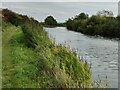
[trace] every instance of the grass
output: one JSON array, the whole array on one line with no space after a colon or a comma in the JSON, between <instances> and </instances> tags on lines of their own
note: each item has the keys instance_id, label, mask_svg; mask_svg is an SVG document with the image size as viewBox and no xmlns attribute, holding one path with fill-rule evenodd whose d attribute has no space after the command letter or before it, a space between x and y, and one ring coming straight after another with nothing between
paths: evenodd
<instances>
[{"instance_id":1,"label":"grass","mask_svg":"<svg viewBox=\"0 0 120 90\"><path fill-rule=\"evenodd\" d=\"M17 27L9 23L7 23L3 22L3 31L2 38L3 44L2 42L3 48L2 46L3 54L2 58L3 60L3 67L2 65L3 71L3 88L47 88L45 87L52 88L63 88L67 87L72 88L78 87L77 88L83 87L81 88L90 87L91 87L91 73L87 64L87 63L84 62L78 59L75 52L70 51L69 49L64 46L60 45L56 45L48 38L47 34L40 25L36 25L33 23L25 24L25 26L17 26Z\"/></svg>"},{"instance_id":2,"label":"grass","mask_svg":"<svg viewBox=\"0 0 120 90\"><path fill-rule=\"evenodd\" d=\"M4 30L3 35L3 39L5 39L1 41L3 41L3 58L2 56L3 60L3 87L19 87L17 88L26 87L31 87L35 88L37 84L34 80L35 80L36 76L36 72L38 72L35 65L36 64L35 62L37 58L36 57L36 53L31 49L26 47L24 43L22 43L23 35L22 31L20 27L16 27L12 25L7 25L5 29L2 30Z\"/></svg>"}]
</instances>

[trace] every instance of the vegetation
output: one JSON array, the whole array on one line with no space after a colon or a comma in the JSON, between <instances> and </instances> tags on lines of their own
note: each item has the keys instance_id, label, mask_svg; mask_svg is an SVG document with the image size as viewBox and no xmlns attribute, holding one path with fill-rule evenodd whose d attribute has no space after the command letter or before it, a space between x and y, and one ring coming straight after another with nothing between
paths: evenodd
<instances>
[{"instance_id":1,"label":"vegetation","mask_svg":"<svg viewBox=\"0 0 120 90\"><path fill-rule=\"evenodd\" d=\"M114 17L113 17L114 15L112 11L102 10L103 11L98 11L96 15L92 15L90 18L89 15L84 13L83 12L78 15L76 15L73 19L73 17L68 19L65 23L57 23L57 22L52 16L48 16L45 20L43 24L44 26L51 27L61 26L64 27L66 26L67 28L68 29L73 31L80 32L87 35L100 36L111 38L116 38L120 39L120 30L119 26L120 22L120 16Z\"/></svg>"},{"instance_id":2,"label":"vegetation","mask_svg":"<svg viewBox=\"0 0 120 90\"><path fill-rule=\"evenodd\" d=\"M102 10L103 11L98 11L97 14L98 16L102 16L113 17L114 15L112 11Z\"/></svg>"},{"instance_id":3,"label":"vegetation","mask_svg":"<svg viewBox=\"0 0 120 90\"><path fill-rule=\"evenodd\" d=\"M42 24L43 26L48 27L65 27L65 23L58 23L56 19L55 20L53 16L47 16Z\"/></svg>"},{"instance_id":4,"label":"vegetation","mask_svg":"<svg viewBox=\"0 0 120 90\"><path fill-rule=\"evenodd\" d=\"M78 32L80 32L87 35L92 35L96 36L99 35L104 37L113 38L119 38L120 40L120 31L119 24L120 22L119 17L120 19L119 15L118 17L113 17L113 13L109 11L103 10L104 11L100 11L96 14L98 15L93 15L90 17L87 16L89 15L82 13L81 14L76 16L75 18L69 19L66 21L66 25L67 29Z\"/></svg>"},{"instance_id":5,"label":"vegetation","mask_svg":"<svg viewBox=\"0 0 120 90\"><path fill-rule=\"evenodd\" d=\"M51 16L49 16L45 19L44 23L47 25L52 26L56 26L57 25L57 21Z\"/></svg>"},{"instance_id":6,"label":"vegetation","mask_svg":"<svg viewBox=\"0 0 120 90\"><path fill-rule=\"evenodd\" d=\"M18 14L15 13L7 9L2 9L3 14L2 35L2 48L3 53L2 58L3 78L3 88L54 88L63 88L67 87L72 88L82 88L93 87L91 79L91 74L90 69L87 63L82 60L80 60L77 56L75 51L70 51L67 47L60 45L55 45L54 41L52 41L49 39L47 34L43 29L42 25L37 21L32 18Z\"/></svg>"}]
</instances>

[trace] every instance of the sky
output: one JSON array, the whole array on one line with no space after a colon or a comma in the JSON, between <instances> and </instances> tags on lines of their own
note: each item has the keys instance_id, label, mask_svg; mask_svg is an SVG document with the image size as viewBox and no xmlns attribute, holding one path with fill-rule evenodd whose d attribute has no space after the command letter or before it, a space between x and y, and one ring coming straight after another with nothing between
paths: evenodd
<instances>
[{"instance_id":1,"label":"sky","mask_svg":"<svg viewBox=\"0 0 120 90\"><path fill-rule=\"evenodd\" d=\"M63 22L69 18L74 17L74 16L79 14L83 12L90 15L91 17L91 15L95 15L98 11L103 10L108 10L113 12L115 16L118 15L118 3L116 2L2 2L2 6L3 8L7 8L15 12L22 14L27 15L36 19L39 21L44 21L44 20L47 16L51 15L59 22ZM61 0L57 0L59 1Z\"/></svg>"},{"instance_id":2,"label":"sky","mask_svg":"<svg viewBox=\"0 0 120 90\"><path fill-rule=\"evenodd\" d=\"M120 0L0 0L3 2L116 2L120 1Z\"/></svg>"}]
</instances>

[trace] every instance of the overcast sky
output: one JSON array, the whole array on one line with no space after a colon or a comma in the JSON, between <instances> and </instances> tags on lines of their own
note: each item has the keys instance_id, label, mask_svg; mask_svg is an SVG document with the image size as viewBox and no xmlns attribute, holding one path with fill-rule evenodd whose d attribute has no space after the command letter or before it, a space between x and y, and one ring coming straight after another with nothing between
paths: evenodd
<instances>
[{"instance_id":1,"label":"overcast sky","mask_svg":"<svg viewBox=\"0 0 120 90\"><path fill-rule=\"evenodd\" d=\"M3 2L116 2L120 1L120 0L0 0Z\"/></svg>"},{"instance_id":2,"label":"overcast sky","mask_svg":"<svg viewBox=\"0 0 120 90\"><path fill-rule=\"evenodd\" d=\"M3 4L2 2L2 7L6 8L10 8L9 9L22 14L27 14L25 15L31 16L40 21L43 21L47 16L51 15L55 17L55 20L56 18L58 22L63 22L69 18L79 14L79 13L84 12L90 15L93 15L97 13L97 11L102 10L108 10L113 12L115 16L118 15L118 3L116 2L4 2Z\"/></svg>"}]
</instances>

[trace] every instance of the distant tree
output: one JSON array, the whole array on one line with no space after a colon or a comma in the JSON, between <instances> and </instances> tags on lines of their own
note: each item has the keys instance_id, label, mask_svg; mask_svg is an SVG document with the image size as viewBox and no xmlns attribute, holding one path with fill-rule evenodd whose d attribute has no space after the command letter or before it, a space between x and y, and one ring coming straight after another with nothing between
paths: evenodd
<instances>
[{"instance_id":1,"label":"distant tree","mask_svg":"<svg viewBox=\"0 0 120 90\"><path fill-rule=\"evenodd\" d=\"M116 18L120 23L120 16L117 16Z\"/></svg>"},{"instance_id":2,"label":"distant tree","mask_svg":"<svg viewBox=\"0 0 120 90\"><path fill-rule=\"evenodd\" d=\"M70 19L70 18L66 21L66 25L67 29L74 31L80 32L88 35L96 35L94 36L98 35L111 38L120 38L120 27L119 29L120 23L120 16L114 17L113 16L113 12L111 11L102 10L104 11L99 11L98 10L97 15L93 15L90 17L88 17L88 15L84 13L80 13L80 14L75 16L75 17Z\"/></svg>"},{"instance_id":3,"label":"distant tree","mask_svg":"<svg viewBox=\"0 0 120 90\"><path fill-rule=\"evenodd\" d=\"M79 13L81 14L77 15L75 19L87 19L88 18L88 14L83 13Z\"/></svg>"},{"instance_id":4,"label":"distant tree","mask_svg":"<svg viewBox=\"0 0 120 90\"><path fill-rule=\"evenodd\" d=\"M103 11L98 11L97 14L99 16L104 16L113 17L114 15L112 11L102 10Z\"/></svg>"},{"instance_id":5,"label":"distant tree","mask_svg":"<svg viewBox=\"0 0 120 90\"><path fill-rule=\"evenodd\" d=\"M57 21L51 16L48 16L44 21L46 25L50 25L54 26L57 25Z\"/></svg>"},{"instance_id":6,"label":"distant tree","mask_svg":"<svg viewBox=\"0 0 120 90\"><path fill-rule=\"evenodd\" d=\"M69 18L66 22L67 29L68 29L72 30L73 20Z\"/></svg>"}]
</instances>

